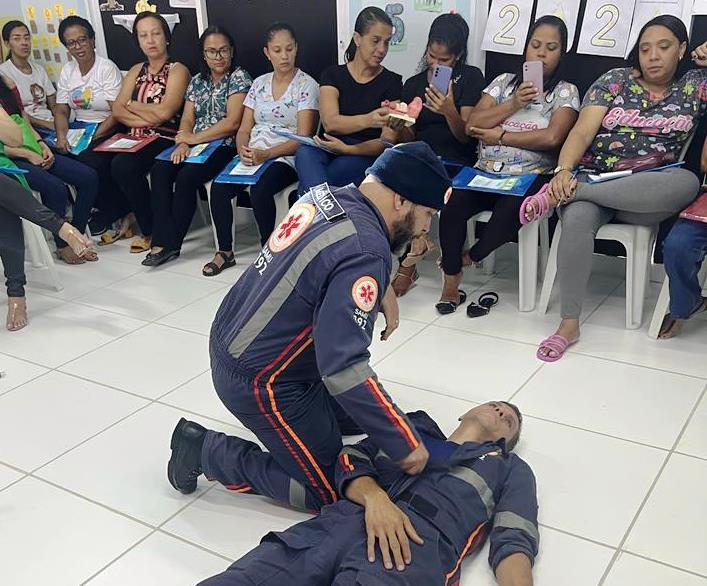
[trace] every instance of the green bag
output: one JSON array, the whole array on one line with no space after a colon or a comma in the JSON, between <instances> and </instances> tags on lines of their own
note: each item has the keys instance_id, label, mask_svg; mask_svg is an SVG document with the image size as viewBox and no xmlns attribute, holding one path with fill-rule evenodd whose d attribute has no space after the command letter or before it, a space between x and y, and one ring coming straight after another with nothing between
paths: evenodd
<instances>
[{"instance_id":1,"label":"green bag","mask_svg":"<svg viewBox=\"0 0 707 586\"><path fill-rule=\"evenodd\" d=\"M20 114L14 114L10 117L19 125L22 130L23 136L23 147L31 151L40 156L43 156L43 150L37 139L35 138L34 133L31 127Z\"/></svg>"}]
</instances>

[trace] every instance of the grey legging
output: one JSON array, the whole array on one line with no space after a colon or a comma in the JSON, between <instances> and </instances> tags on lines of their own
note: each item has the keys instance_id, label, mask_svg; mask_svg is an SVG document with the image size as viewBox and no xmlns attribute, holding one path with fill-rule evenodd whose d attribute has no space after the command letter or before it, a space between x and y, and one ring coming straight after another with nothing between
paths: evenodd
<instances>
[{"instance_id":1,"label":"grey legging","mask_svg":"<svg viewBox=\"0 0 707 586\"><path fill-rule=\"evenodd\" d=\"M586 175L580 175L575 199L557 209L563 225L558 251L558 268L561 296L561 315L563 319L579 319L591 269L595 236L601 226L615 220L624 223L640 225L655 225L675 214L693 201L699 191L699 181L693 173L684 169L667 169L659 172L642 172L634 175L597 184L588 184Z\"/></svg>"},{"instance_id":2,"label":"grey legging","mask_svg":"<svg viewBox=\"0 0 707 586\"><path fill-rule=\"evenodd\" d=\"M24 271L24 244L21 217L57 234L64 221L52 211L36 200L32 193L15 180L4 174L0 174L0 257L3 263L8 297L24 297L24 286L26 282Z\"/></svg>"}]
</instances>

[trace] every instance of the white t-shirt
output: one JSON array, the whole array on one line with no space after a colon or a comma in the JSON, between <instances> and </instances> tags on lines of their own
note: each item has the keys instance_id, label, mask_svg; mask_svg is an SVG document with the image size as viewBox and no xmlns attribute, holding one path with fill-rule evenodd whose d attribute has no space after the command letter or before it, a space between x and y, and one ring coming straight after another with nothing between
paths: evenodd
<instances>
[{"instance_id":1,"label":"white t-shirt","mask_svg":"<svg viewBox=\"0 0 707 586\"><path fill-rule=\"evenodd\" d=\"M86 74L82 76L77 62L73 60L66 63L62 69L57 88L57 104L67 104L75 114L75 120L83 122L103 122L111 113L110 102L115 101L119 94L122 82L122 74L113 61L97 55L93 66Z\"/></svg>"},{"instance_id":2,"label":"white t-shirt","mask_svg":"<svg viewBox=\"0 0 707 586\"><path fill-rule=\"evenodd\" d=\"M249 146L253 148L265 149L284 143L287 139L274 133L273 128L288 131L292 133L297 133L297 115L300 110L318 110L319 104L319 85L312 77L298 69L293 79L284 93L278 100L274 100L272 90L273 73L267 73L257 78L253 83L244 101L244 106L253 110L255 123L251 132ZM289 156L278 159L294 167L294 156Z\"/></svg>"},{"instance_id":3,"label":"white t-shirt","mask_svg":"<svg viewBox=\"0 0 707 586\"><path fill-rule=\"evenodd\" d=\"M32 73L27 75L18 69L10 59L0 65L0 72L13 80L17 86L24 110L32 117L48 121L53 121L53 115L47 105L47 97L56 94L55 89L44 67L30 61Z\"/></svg>"}]
</instances>

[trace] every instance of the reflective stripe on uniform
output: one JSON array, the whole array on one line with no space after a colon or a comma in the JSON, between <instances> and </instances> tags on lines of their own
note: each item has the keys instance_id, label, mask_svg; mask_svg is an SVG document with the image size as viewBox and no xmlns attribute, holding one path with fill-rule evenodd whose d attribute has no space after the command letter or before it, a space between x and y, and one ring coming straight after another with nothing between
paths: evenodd
<instances>
[{"instance_id":1,"label":"reflective stripe on uniform","mask_svg":"<svg viewBox=\"0 0 707 586\"><path fill-rule=\"evenodd\" d=\"M300 509L306 509L306 494L304 485L291 477L289 484L289 504L294 507Z\"/></svg>"},{"instance_id":2,"label":"reflective stripe on uniform","mask_svg":"<svg viewBox=\"0 0 707 586\"><path fill-rule=\"evenodd\" d=\"M464 466L459 466L452 468L449 472L450 475L463 481L475 488L486 508L487 516L491 517L495 507L495 501L492 492L483 478L476 471Z\"/></svg>"},{"instance_id":3,"label":"reflective stripe on uniform","mask_svg":"<svg viewBox=\"0 0 707 586\"><path fill-rule=\"evenodd\" d=\"M322 380L332 396L336 396L364 383L370 378L375 377L375 374L369 365L368 361L364 361L353 365L335 374L327 376L323 376Z\"/></svg>"},{"instance_id":4,"label":"reflective stripe on uniform","mask_svg":"<svg viewBox=\"0 0 707 586\"><path fill-rule=\"evenodd\" d=\"M363 459L372 464L371 459L364 453L360 451L352 446L344 446L341 453L361 459Z\"/></svg>"},{"instance_id":5,"label":"reflective stripe on uniform","mask_svg":"<svg viewBox=\"0 0 707 586\"><path fill-rule=\"evenodd\" d=\"M239 357L250 344L264 329L277 313L292 293L299 279L308 266L317 255L328 247L356 233L356 228L351 220L345 220L339 222L314 238L302 249L279 281L257 310L245 324L229 346L228 351L235 358Z\"/></svg>"},{"instance_id":6,"label":"reflective stripe on uniform","mask_svg":"<svg viewBox=\"0 0 707 586\"><path fill-rule=\"evenodd\" d=\"M523 531L532 537L537 544L539 541L539 533L536 525L527 519L511 511L502 511L495 514L494 527L518 529Z\"/></svg>"}]
</instances>

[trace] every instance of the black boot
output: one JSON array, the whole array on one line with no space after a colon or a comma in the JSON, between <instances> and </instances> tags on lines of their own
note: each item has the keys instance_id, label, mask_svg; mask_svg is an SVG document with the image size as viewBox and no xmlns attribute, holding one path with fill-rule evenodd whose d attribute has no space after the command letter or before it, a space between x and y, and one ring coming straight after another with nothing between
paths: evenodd
<instances>
[{"instance_id":1,"label":"black boot","mask_svg":"<svg viewBox=\"0 0 707 586\"><path fill-rule=\"evenodd\" d=\"M173 432L170 445L172 452L168 465L168 480L175 489L184 494L193 493L196 489L198 477L202 474L201 459L201 452L207 429L194 422L181 418Z\"/></svg>"}]
</instances>

